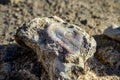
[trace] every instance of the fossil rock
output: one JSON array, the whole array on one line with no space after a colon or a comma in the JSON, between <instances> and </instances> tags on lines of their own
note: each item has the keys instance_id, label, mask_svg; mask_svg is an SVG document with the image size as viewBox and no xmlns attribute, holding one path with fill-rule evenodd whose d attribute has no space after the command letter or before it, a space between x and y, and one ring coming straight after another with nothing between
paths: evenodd
<instances>
[{"instance_id":1,"label":"fossil rock","mask_svg":"<svg viewBox=\"0 0 120 80\"><path fill-rule=\"evenodd\" d=\"M16 41L21 45L26 46L34 50L37 54L39 58L39 61L42 62L43 65L45 69L48 74L50 80L57 80L62 79L73 80L77 80L80 76L80 74L84 72L85 67L84 63L85 65L86 60L92 56L96 50L96 43L94 39L87 34L84 30L79 27L75 25L64 22L61 18L54 16L53 17L49 17L37 18L34 19L28 23L26 23L19 29L18 30L15 37Z\"/></svg>"},{"instance_id":2,"label":"fossil rock","mask_svg":"<svg viewBox=\"0 0 120 80\"><path fill-rule=\"evenodd\" d=\"M104 31L104 35L105 35L115 40L120 41L120 26L118 26L114 25L109 27Z\"/></svg>"}]
</instances>

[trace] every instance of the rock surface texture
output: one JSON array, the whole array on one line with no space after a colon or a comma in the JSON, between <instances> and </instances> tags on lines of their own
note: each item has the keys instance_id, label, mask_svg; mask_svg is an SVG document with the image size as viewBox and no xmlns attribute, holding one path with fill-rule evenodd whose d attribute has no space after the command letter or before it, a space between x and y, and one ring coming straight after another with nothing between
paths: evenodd
<instances>
[{"instance_id":1,"label":"rock surface texture","mask_svg":"<svg viewBox=\"0 0 120 80\"><path fill-rule=\"evenodd\" d=\"M85 64L88 58L92 57L96 50L96 41L82 29L78 26L64 22L62 19L56 16L52 16L54 17L50 17L36 18L34 19L28 23L22 24L24 25L20 28L18 30L15 37L16 41L20 44L24 46L26 46L30 48L35 52L36 52L39 58L39 60L42 64L44 66L45 70L48 74L50 80L76 80L80 78L80 75L86 72L87 72L85 68Z\"/></svg>"}]
</instances>

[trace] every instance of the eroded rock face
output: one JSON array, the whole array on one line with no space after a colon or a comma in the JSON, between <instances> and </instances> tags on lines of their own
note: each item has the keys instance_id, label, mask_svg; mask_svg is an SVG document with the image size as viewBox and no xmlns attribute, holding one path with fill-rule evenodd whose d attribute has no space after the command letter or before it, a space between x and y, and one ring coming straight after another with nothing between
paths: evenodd
<instances>
[{"instance_id":1,"label":"eroded rock face","mask_svg":"<svg viewBox=\"0 0 120 80\"><path fill-rule=\"evenodd\" d=\"M61 80L65 79L70 80L77 80L80 76L81 73L84 72L85 65L84 65L87 59L89 58L95 53L96 49L96 43L94 39L87 34L84 30L79 27L75 25L64 22L61 18L54 16L52 17L36 18L29 22L30 23L25 23L17 32L15 38L18 43L24 46L28 46L29 47L35 51L39 57L39 61L42 62L43 66L44 66L46 71L48 72L48 76L50 77L50 80Z\"/></svg>"}]
</instances>

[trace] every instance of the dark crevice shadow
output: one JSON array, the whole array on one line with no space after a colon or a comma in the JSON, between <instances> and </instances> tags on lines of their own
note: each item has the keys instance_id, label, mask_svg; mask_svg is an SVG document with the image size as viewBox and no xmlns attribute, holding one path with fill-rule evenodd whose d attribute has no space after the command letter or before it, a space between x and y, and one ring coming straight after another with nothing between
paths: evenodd
<instances>
[{"instance_id":1,"label":"dark crevice shadow","mask_svg":"<svg viewBox=\"0 0 120 80\"><path fill-rule=\"evenodd\" d=\"M120 42L110 39L112 38L107 37L104 35L96 35L94 36L93 36L96 41L97 45L96 51L93 57L88 59L87 62L91 70L93 70L96 75L99 76L105 76L109 75L110 76L115 75L119 77L120 77ZM114 61L116 60L116 62L109 62L110 56L112 60L113 59L115 59L111 61ZM110 64L113 63L113 65ZM116 51L118 52L115 52Z\"/></svg>"},{"instance_id":2,"label":"dark crevice shadow","mask_svg":"<svg viewBox=\"0 0 120 80\"><path fill-rule=\"evenodd\" d=\"M0 45L0 59L1 57L0 61L1 59L0 63L1 61L0 66L0 70L5 67L7 69L4 69L8 72L7 74L6 72L7 76L5 80L21 80L19 79L24 80L22 79L27 80L29 79L27 77L33 76L30 78L34 78L30 80L40 80L40 76L42 75L43 69L44 71L42 64L41 66L41 62L38 61L38 57L31 49L19 46L16 44L9 44L7 45ZM24 76L21 74L25 73L26 75L30 75L28 76ZM3 66L1 65L6 64L8 65Z\"/></svg>"},{"instance_id":3,"label":"dark crevice shadow","mask_svg":"<svg viewBox=\"0 0 120 80\"><path fill-rule=\"evenodd\" d=\"M0 52L1 52L3 56L2 55L2 60L5 62L12 62L18 59L19 58L20 58L25 55L28 54L26 53L30 51L30 50L26 48L21 47L15 44L11 44L7 45L0 45Z\"/></svg>"},{"instance_id":4,"label":"dark crevice shadow","mask_svg":"<svg viewBox=\"0 0 120 80\"><path fill-rule=\"evenodd\" d=\"M0 4L6 5L6 4L10 3L10 0L0 0Z\"/></svg>"},{"instance_id":5,"label":"dark crevice shadow","mask_svg":"<svg viewBox=\"0 0 120 80\"><path fill-rule=\"evenodd\" d=\"M113 46L113 47L118 49L116 50L120 50L119 47L120 49L120 44L119 46L120 42L112 39L104 35L96 35L94 36L93 36L96 41L97 45L97 49L101 48L102 47L106 47Z\"/></svg>"}]
</instances>

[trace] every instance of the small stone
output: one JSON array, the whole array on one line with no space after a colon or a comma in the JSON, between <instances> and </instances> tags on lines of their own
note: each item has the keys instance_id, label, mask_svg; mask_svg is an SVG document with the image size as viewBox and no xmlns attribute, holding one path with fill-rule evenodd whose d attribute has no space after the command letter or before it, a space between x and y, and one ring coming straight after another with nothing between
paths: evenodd
<instances>
[{"instance_id":1,"label":"small stone","mask_svg":"<svg viewBox=\"0 0 120 80\"><path fill-rule=\"evenodd\" d=\"M109 27L104 31L104 35L105 35L115 40L120 41L120 26L118 26L114 25Z\"/></svg>"},{"instance_id":2,"label":"small stone","mask_svg":"<svg viewBox=\"0 0 120 80\"><path fill-rule=\"evenodd\" d=\"M82 29L78 26L64 22L62 19L56 16L52 16L54 17L50 17L36 18L34 19L28 23L26 23L19 29L18 30L16 34L15 39L19 44L23 46L27 46L37 53L40 63L41 61L50 79L51 80L67 79L68 80L77 80L81 73L83 73L84 69L86 60L91 57L95 53L96 49L96 44L95 40ZM82 69L83 71L81 71Z\"/></svg>"}]
</instances>

